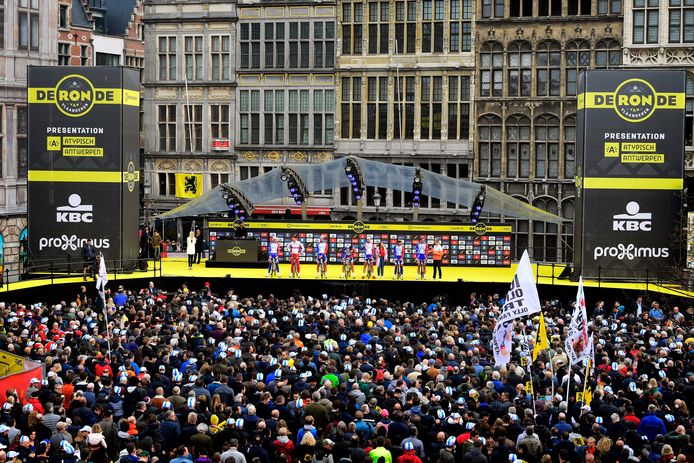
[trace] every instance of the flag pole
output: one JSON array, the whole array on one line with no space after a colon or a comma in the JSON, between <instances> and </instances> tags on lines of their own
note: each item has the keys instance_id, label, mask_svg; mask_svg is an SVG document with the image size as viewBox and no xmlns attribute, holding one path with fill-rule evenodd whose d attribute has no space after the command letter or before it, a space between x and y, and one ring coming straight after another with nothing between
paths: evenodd
<instances>
[{"instance_id":1,"label":"flag pole","mask_svg":"<svg viewBox=\"0 0 694 463\"><path fill-rule=\"evenodd\" d=\"M572 374L572 368L571 361L569 360L567 384L567 393L566 397L567 405L567 413L569 409L570 386L571 380Z\"/></svg>"},{"instance_id":2,"label":"flag pole","mask_svg":"<svg viewBox=\"0 0 694 463\"><path fill-rule=\"evenodd\" d=\"M589 356L588 361L586 366L585 375L583 389L583 400L584 406L586 403L585 398L585 394L587 387L588 378L591 367L591 363L592 363L591 359Z\"/></svg>"},{"instance_id":3,"label":"flag pole","mask_svg":"<svg viewBox=\"0 0 694 463\"><path fill-rule=\"evenodd\" d=\"M531 397L533 408L534 415L537 415L536 408L535 398L534 393L534 387L532 371L532 353L530 350L528 342L527 335L524 335L526 347L528 351L528 363L527 370L529 375L531 388ZM533 348L534 350L534 343Z\"/></svg>"},{"instance_id":4,"label":"flag pole","mask_svg":"<svg viewBox=\"0 0 694 463\"><path fill-rule=\"evenodd\" d=\"M553 350L550 345L548 357L549 355L549 360L552 377L551 392L551 396L554 397L555 391L555 373L553 364L552 359L552 352Z\"/></svg>"}]
</instances>

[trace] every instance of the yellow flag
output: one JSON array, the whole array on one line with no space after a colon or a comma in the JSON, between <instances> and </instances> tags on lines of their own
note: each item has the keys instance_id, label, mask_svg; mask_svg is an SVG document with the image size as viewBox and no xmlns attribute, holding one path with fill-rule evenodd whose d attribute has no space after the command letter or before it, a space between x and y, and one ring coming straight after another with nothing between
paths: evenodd
<instances>
[{"instance_id":1,"label":"yellow flag","mask_svg":"<svg viewBox=\"0 0 694 463\"><path fill-rule=\"evenodd\" d=\"M543 315L541 312L540 317L539 324L535 341L532 355L532 359L534 362L541 351L549 348L549 344Z\"/></svg>"},{"instance_id":2,"label":"yellow flag","mask_svg":"<svg viewBox=\"0 0 694 463\"><path fill-rule=\"evenodd\" d=\"M587 387L583 394L584 404L585 405L590 405L590 404L592 400L592 391L590 387Z\"/></svg>"},{"instance_id":3,"label":"yellow flag","mask_svg":"<svg viewBox=\"0 0 694 463\"><path fill-rule=\"evenodd\" d=\"M176 173L176 197L181 198L195 198L202 195L202 174L196 174Z\"/></svg>"}]
</instances>

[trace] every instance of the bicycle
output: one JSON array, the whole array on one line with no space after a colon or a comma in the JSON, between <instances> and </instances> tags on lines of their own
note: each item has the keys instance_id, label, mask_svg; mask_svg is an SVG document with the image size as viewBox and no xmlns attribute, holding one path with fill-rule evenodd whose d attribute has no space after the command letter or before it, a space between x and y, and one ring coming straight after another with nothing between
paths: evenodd
<instances>
[{"instance_id":1,"label":"bicycle","mask_svg":"<svg viewBox=\"0 0 694 463\"><path fill-rule=\"evenodd\" d=\"M401 258L397 258L393 260L394 266L395 266L393 279L395 280L397 279L402 280L403 278L403 261Z\"/></svg>"},{"instance_id":2,"label":"bicycle","mask_svg":"<svg viewBox=\"0 0 694 463\"><path fill-rule=\"evenodd\" d=\"M370 279L375 278L373 275L374 265L373 258L368 258L365 263L366 270L365 274L362 275L362 279Z\"/></svg>"},{"instance_id":3,"label":"bicycle","mask_svg":"<svg viewBox=\"0 0 694 463\"><path fill-rule=\"evenodd\" d=\"M323 279L327 278L327 256L323 255L319 256L318 255L317 261L319 273L317 275L317 279L319 276L322 280Z\"/></svg>"},{"instance_id":4,"label":"bicycle","mask_svg":"<svg viewBox=\"0 0 694 463\"><path fill-rule=\"evenodd\" d=\"M354 272L354 267L351 259L348 258L343 260L342 271L342 278L347 279L354 278L353 274Z\"/></svg>"},{"instance_id":5,"label":"bicycle","mask_svg":"<svg viewBox=\"0 0 694 463\"><path fill-rule=\"evenodd\" d=\"M270 264L270 271L267 276L271 278L279 277L280 276L279 269L279 258L277 257L270 257L268 260Z\"/></svg>"},{"instance_id":6,"label":"bicycle","mask_svg":"<svg viewBox=\"0 0 694 463\"><path fill-rule=\"evenodd\" d=\"M417 280L426 280L426 258L423 259L418 257L416 260L417 262Z\"/></svg>"}]
</instances>

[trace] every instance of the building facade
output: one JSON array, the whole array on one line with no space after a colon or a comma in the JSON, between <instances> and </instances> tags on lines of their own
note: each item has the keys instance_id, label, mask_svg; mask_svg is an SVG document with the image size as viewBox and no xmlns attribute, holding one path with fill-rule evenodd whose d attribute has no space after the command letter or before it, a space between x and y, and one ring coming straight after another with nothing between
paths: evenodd
<instances>
[{"instance_id":1,"label":"building facade","mask_svg":"<svg viewBox=\"0 0 694 463\"><path fill-rule=\"evenodd\" d=\"M235 153L231 140L234 127L234 116L238 111L236 103L235 48L237 29L237 1L212 0L200 2L190 2L182 0L150 0L144 4L144 23L145 53L148 64L144 72L144 110L146 115L143 126L145 136L144 153L144 197L146 222L150 215L168 210L187 201L176 196L176 173L198 174L202 175L202 192L232 179ZM182 225L179 221L178 227L173 229L171 239L182 238Z\"/></svg>"},{"instance_id":2,"label":"building facade","mask_svg":"<svg viewBox=\"0 0 694 463\"><path fill-rule=\"evenodd\" d=\"M59 6L57 2L40 2L36 0L17 0L0 4L0 22L3 26L0 35L0 147L2 151L0 173L0 261L3 269L16 273L20 268L20 253L25 254L24 246L19 243L26 235L27 180L28 162L28 117L26 101L27 65L57 65L57 49Z\"/></svg>"},{"instance_id":3,"label":"building facade","mask_svg":"<svg viewBox=\"0 0 694 463\"><path fill-rule=\"evenodd\" d=\"M338 156L352 155L410 166L414 165L455 178L471 179L473 163L471 105L475 85L473 36L474 38L473 0L396 0L392 1L338 1L336 85L337 104L336 117L336 152ZM377 210L373 197L380 196L380 218L387 220L411 220L412 202L410 193L398 191L368 188L363 198L365 218L371 220ZM423 198L418 219L427 221L445 218L452 221L464 221L463 210L455 204L442 204L434 198ZM334 218L354 219L355 198L348 188L343 188L335 197Z\"/></svg>"},{"instance_id":4,"label":"building facade","mask_svg":"<svg viewBox=\"0 0 694 463\"><path fill-rule=\"evenodd\" d=\"M576 162L575 157L577 76L580 70L598 68L617 68L622 66L622 15L624 6L620 0L523 1L483 0L477 3L475 43L476 60L475 131L475 150L474 180L487 184L532 205L569 219L573 219L574 211ZM516 259L526 247L534 259L555 262L572 261L572 225L563 226L509 218L515 225Z\"/></svg>"},{"instance_id":5,"label":"building facade","mask_svg":"<svg viewBox=\"0 0 694 463\"><path fill-rule=\"evenodd\" d=\"M335 44L336 40L335 3L331 1L303 1L280 4L276 2L240 0L238 6L239 14L236 69L238 82L237 93L238 117L235 121L234 147L238 156L235 179L242 180L256 176L283 164L324 162L333 159L335 131ZM266 205L256 205L256 215L271 215L272 211L283 212L288 208L298 215L300 211L288 197ZM331 195L330 191L315 193L307 202L309 215L318 212L317 206L330 206Z\"/></svg>"}]
</instances>

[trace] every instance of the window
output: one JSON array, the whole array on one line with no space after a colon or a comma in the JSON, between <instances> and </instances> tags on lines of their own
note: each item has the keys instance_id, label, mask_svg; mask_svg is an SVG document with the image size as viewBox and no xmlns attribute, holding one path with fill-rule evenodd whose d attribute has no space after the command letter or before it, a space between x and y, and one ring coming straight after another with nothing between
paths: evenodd
<instances>
[{"instance_id":1,"label":"window","mask_svg":"<svg viewBox=\"0 0 694 463\"><path fill-rule=\"evenodd\" d=\"M314 22L313 27L314 25L314 67L323 67L330 68L334 67L334 50L335 28L335 23L331 21L326 22Z\"/></svg>"},{"instance_id":2,"label":"window","mask_svg":"<svg viewBox=\"0 0 694 463\"><path fill-rule=\"evenodd\" d=\"M5 30L4 21L5 17L4 10L4 1L0 3L0 49L4 48L4 34Z\"/></svg>"},{"instance_id":3,"label":"window","mask_svg":"<svg viewBox=\"0 0 694 463\"><path fill-rule=\"evenodd\" d=\"M367 81L367 139L386 139L387 135L388 103L388 77L369 77Z\"/></svg>"},{"instance_id":4,"label":"window","mask_svg":"<svg viewBox=\"0 0 694 463\"><path fill-rule=\"evenodd\" d=\"M559 167L559 120L555 116L547 115L543 115L535 118L535 178L557 178Z\"/></svg>"},{"instance_id":5,"label":"window","mask_svg":"<svg viewBox=\"0 0 694 463\"><path fill-rule=\"evenodd\" d=\"M504 18L504 0L482 0L482 18Z\"/></svg>"},{"instance_id":6,"label":"window","mask_svg":"<svg viewBox=\"0 0 694 463\"><path fill-rule=\"evenodd\" d=\"M531 92L531 88L532 72L531 68L532 64L532 53L530 44L526 42L514 42L509 45L508 50L508 62L509 66L508 73L508 92L509 96L530 96ZM499 59L496 53L493 58ZM501 95L501 90L499 89L498 97ZM483 87L485 77L483 72ZM495 69L494 73L500 72ZM483 53L483 59L485 58Z\"/></svg>"},{"instance_id":7,"label":"window","mask_svg":"<svg viewBox=\"0 0 694 463\"><path fill-rule=\"evenodd\" d=\"M26 178L28 169L28 141L27 137L28 133L28 113L26 105L17 105L16 108L17 122L16 137L17 145L17 176L20 178Z\"/></svg>"},{"instance_id":8,"label":"window","mask_svg":"<svg viewBox=\"0 0 694 463\"><path fill-rule=\"evenodd\" d=\"M59 28L64 29L68 28L68 6L66 5L59 5Z\"/></svg>"},{"instance_id":9,"label":"window","mask_svg":"<svg viewBox=\"0 0 694 463\"><path fill-rule=\"evenodd\" d=\"M266 68L283 68L286 66L285 59L285 23L264 23L265 33L264 37L265 41L265 60L264 64Z\"/></svg>"},{"instance_id":10,"label":"window","mask_svg":"<svg viewBox=\"0 0 694 463\"><path fill-rule=\"evenodd\" d=\"M374 54L378 53L383 54L388 54L389 28L389 2L370 2L368 5L368 18L369 22L368 37L368 54Z\"/></svg>"},{"instance_id":11,"label":"window","mask_svg":"<svg viewBox=\"0 0 694 463\"><path fill-rule=\"evenodd\" d=\"M448 89L448 139L469 139L470 111L470 77L466 76L449 76Z\"/></svg>"},{"instance_id":12,"label":"window","mask_svg":"<svg viewBox=\"0 0 694 463\"><path fill-rule=\"evenodd\" d=\"M68 43L58 43L58 65L70 65L70 49L71 45Z\"/></svg>"},{"instance_id":13,"label":"window","mask_svg":"<svg viewBox=\"0 0 694 463\"><path fill-rule=\"evenodd\" d=\"M621 48L619 43L613 40L606 39L608 40L603 40L597 43L595 49L595 68L613 68L621 65Z\"/></svg>"},{"instance_id":14,"label":"window","mask_svg":"<svg viewBox=\"0 0 694 463\"><path fill-rule=\"evenodd\" d=\"M420 113L420 139L441 139L441 120L443 93L442 84L443 77L439 76L422 76L420 83L421 94Z\"/></svg>"},{"instance_id":15,"label":"window","mask_svg":"<svg viewBox=\"0 0 694 463\"><path fill-rule=\"evenodd\" d=\"M80 65L83 66L87 66L89 63L89 50L88 46L84 45L83 44L80 48ZM143 63L142 62L144 68L144 61Z\"/></svg>"},{"instance_id":16,"label":"window","mask_svg":"<svg viewBox=\"0 0 694 463\"><path fill-rule=\"evenodd\" d=\"M538 17L555 16L561 16L562 4L561 0L540 0L538 7Z\"/></svg>"},{"instance_id":17,"label":"window","mask_svg":"<svg viewBox=\"0 0 694 463\"><path fill-rule=\"evenodd\" d=\"M39 46L39 0L19 0L19 7L17 12L18 16L18 49L24 49L39 50Z\"/></svg>"},{"instance_id":18,"label":"window","mask_svg":"<svg viewBox=\"0 0 694 463\"><path fill-rule=\"evenodd\" d=\"M344 2L342 6L342 54L346 55L362 53L363 17L363 3L359 2L352 3Z\"/></svg>"},{"instance_id":19,"label":"window","mask_svg":"<svg viewBox=\"0 0 694 463\"><path fill-rule=\"evenodd\" d=\"M203 36L186 36L184 39L184 55L185 75L188 80L201 80L203 77L203 60L202 56L203 40Z\"/></svg>"},{"instance_id":20,"label":"window","mask_svg":"<svg viewBox=\"0 0 694 463\"><path fill-rule=\"evenodd\" d=\"M289 145L309 145L309 139L309 90L289 90L289 94L288 135L288 141Z\"/></svg>"},{"instance_id":21,"label":"window","mask_svg":"<svg viewBox=\"0 0 694 463\"><path fill-rule=\"evenodd\" d=\"M598 14L621 14L622 8L622 0L598 0Z\"/></svg>"},{"instance_id":22,"label":"window","mask_svg":"<svg viewBox=\"0 0 694 463\"><path fill-rule=\"evenodd\" d=\"M446 164L446 175L451 178L456 179L460 179L469 180L469 165L465 163L459 164ZM449 201L447 204L447 208L458 208L458 204Z\"/></svg>"},{"instance_id":23,"label":"window","mask_svg":"<svg viewBox=\"0 0 694 463\"><path fill-rule=\"evenodd\" d=\"M658 43L659 8L659 0L633 0L633 26L632 41L636 44L651 44Z\"/></svg>"},{"instance_id":24,"label":"window","mask_svg":"<svg viewBox=\"0 0 694 463\"><path fill-rule=\"evenodd\" d=\"M361 139L361 101L362 85L360 77L343 77L341 81L341 138L346 139L352 138L357 139Z\"/></svg>"},{"instance_id":25,"label":"window","mask_svg":"<svg viewBox=\"0 0 694 463\"><path fill-rule=\"evenodd\" d=\"M140 78L141 83L143 79L144 69L144 57L140 57L127 55L125 58L126 67L127 66L134 69L138 71Z\"/></svg>"},{"instance_id":26,"label":"window","mask_svg":"<svg viewBox=\"0 0 694 463\"><path fill-rule=\"evenodd\" d=\"M260 176L260 170L259 166L239 166L239 174L240 180L245 180L256 177Z\"/></svg>"},{"instance_id":27,"label":"window","mask_svg":"<svg viewBox=\"0 0 694 463\"><path fill-rule=\"evenodd\" d=\"M252 144L256 145L260 144L260 90L242 90L240 93L240 144Z\"/></svg>"},{"instance_id":28,"label":"window","mask_svg":"<svg viewBox=\"0 0 694 463\"><path fill-rule=\"evenodd\" d=\"M310 22L293 22L289 24L289 68L309 68L309 40Z\"/></svg>"},{"instance_id":29,"label":"window","mask_svg":"<svg viewBox=\"0 0 694 463\"><path fill-rule=\"evenodd\" d=\"M416 41L417 15L417 5L415 1L397 1L396 6L395 31L395 48L394 52L397 54L410 53L415 53Z\"/></svg>"},{"instance_id":30,"label":"window","mask_svg":"<svg viewBox=\"0 0 694 463\"><path fill-rule=\"evenodd\" d=\"M332 145L334 138L334 90L313 90L313 131L314 135L313 140L313 145Z\"/></svg>"},{"instance_id":31,"label":"window","mask_svg":"<svg viewBox=\"0 0 694 463\"><path fill-rule=\"evenodd\" d=\"M514 178L528 178L530 174L530 135L531 131L530 124L530 119L524 116L514 115L506 119L506 132L507 138L506 145L507 177Z\"/></svg>"},{"instance_id":32,"label":"window","mask_svg":"<svg viewBox=\"0 0 694 463\"><path fill-rule=\"evenodd\" d=\"M523 17L528 17L532 16L532 0L510 0L510 18ZM542 5L548 0L540 0L540 11L542 11Z\"/></svg>"},{"instance_id":33,"label":"window","mask_svg":"<svg viewBox=\"0 0 694 463\"><path fill-rule=\"evenodd\" d=\"M502 46L498 43L493 42L483 44L481 50L480 56L481 72L481 77L480 96L503 96L503 64L504 59Z\"/></svg>"},{"instance_id":34,"label":"window","mask_svg":"<svg viewBox=\"0 0 694 463\"><path fill-rule=\"evenodd\" d=\"M176 80L177 56L176 57L177 47L177 37L159 37L158 49L159 69L159 80Z\"/></svg>"},{"instance_id":35,"label":"window","mask_svg":"<svg viewBox=\"0 0 694 463\"><path fill-rule=\"evenodd\" d=\"M687 73L685 92L686 96L685 111L685 144L691 147L694 143L694 78L691 73Z\"/></svg>"},{"instance_id":36,"label":"window","mask_svg":"<svg viewBox=\"0 0 694 463\"><path fill-rule=\"evenodd\" d=\"M566 96L577 95L578 75L581 70L588 69L591 63L591 52L589 43L584 41L571 41L566 47L565 55L566 63Z\"/></svg>"},{"instance_id":37,"label":"window","mask_svg":"<svg viewBox=\"0 0 694 463\"><path fill-rule=\"evenodd\" d=\"M591 0L568 0L568 15L572 16L575 15L591 15Z\"/></svg>"},{"instance_id":38,"label":"window","mask_svg":"<svg viewBox=\"0 0 694 463\"><path fill-rule=\"evenodd\" d=\"M568 219L562 227L562 256L563 262L573 262L573 237L574 233L573 226L573 220L575 216L575 203L573 198L563 200L562 207L562 218Z\"/></svg>"},{"instance_id":39,"label":"window","mask_svg":"<svg viewBox=\"0 0 694 463\"><path fill-rule=\"evenodd\" d=\"M256 69L260 69L260 23L242 23L240 30L240 44L241 50L240 67L243 69L247 69L251 68Z\"/></svg>"},{"instance_id":40,"label":"window","mask_svg":"<svg viewBox=\"0 0 694 463\"><path fill-rule=\"evenodd\" d=\"M533 221L533 254L532 258L536 260L544 260L554 262L557 260L558 249L557 244L557 225L540 221ZM557 204L555 200L548 198L538 198L533 202L533 206L556 215L558 213Z\"/></svg>"},{"instance_id":41,"label":"window","mask_svg":"<svg viewBox=\"0 0 694 463\"><path fill-rule=\"evenodd\" d=\"M444 4L443 0L423 0L422 20L422 52L427 53L433 52L438 53L443 52L443 36Z\"/></svg>"},{"instance_id":42,"label":"window","mask_svg":"<svg viewBox=\"0 0 694 463\"><path fill-rule=\"evenodd\" d=\"M116 66L120 65L121 56L116 54L104 53L97 52L95 58L95 64L97 65L112 66Z\"/></svg>"},{"instance_id":43,"label":"window","mask_svg":"<svg viewBox=\"0 0 694 463\"><path fill-rule=\"evenodd\" d=\"M222 35L220 36L211 36L211 79L218 81L222 80L226 81L231 79L231 75L230 40L230 36L226 35Z\"/></svg>"},{"instance_id":44,"label":"window","mask_svg":"<svg viewBox=\"0 0 694 463\"><path fill-rule=\"evenodd\" d=\"M159 140L159 150L172 152L176 150L176 122L177 108L175 104L169 105L158 105L158 118Z\"/></svg>"},{"instance_id":45,"label":"window","mask_svg":"<svg viewBox=\"0 0 694 463\"><path fill-rule=\"evenodd\" d=\"M501 151L502 129L502 121L498 116L492 115L485 115L478 118L478 142L479 164L479 177L500 177L501 173Z\"/></svg>"},{"instance_id":46,"label":"window","mask_svg":"<svg viewBox=\"0 0 694 463\"><path fill-rule=\"evenodd\" d=\"M449 36L449 52L469 52L471 49L471 28L472 6L472 0L455 0L450 0L450 13ZM462 1L462 12L461 9L461 1Z\"/></svg>"},{"instance_id":47,"label":"window","mask_svg":"<svg viewBox=\"0 0 694 463\"><path fill-rule=\"evenodd\" d=\"M576 139L576 120L574 116L570 116L564 119L564 179L573 179L576 174L575 143Z\"/></svg>"},{"instance_id":48,"label":"window","mask_svg":"<svg viewBox=\"0 0 694 463\"><path fill-rule=\"evenodd\" d=\"M229 174L227 173L211 173L210 176L210 188L212 189L221 184L224 184L229 183Z\"/></svg>"},{"instance_id":49,"label":"window","mask_svg":"<svg viewBox=\"0 0 694 463\"><path fill-rule=\"evenodd\" d=\"M560 93L561 67L561 46L556 42L543 42L538 45L536 55L537 96L558 96Z\"/></svg>"},{"instance_id":50,"label":"window","mask_svg":"<svg viewBox=\"0 0 694 463\"><path fill-rule=\"evenodd\" d=\"M229 139L229 122L230 120L229 115L230 113L228 104L210 104L210 133L212 139Z\"/></svg>"},{"instance_id":51,"label":"window","mask_svg":"<svg viewBox=\"0 0 694 463\"><path fill-rule=\"evenodd\" d=\"M158 173L159 187L159 196L175 196L175 188L176 184L175 179L175 173L165 173L161 172Z\"/></svg>"},{"instance_id":52,"label":"window","mask_svg":"<svg viewBox=\"0 0 694 463\"><path fill-rule=\"evenodd\" d=\"M669 5L669 43L694 43L694 0L670 0Z\"/></svg>"},{"instance_id":53,"label":"window","mask_svg":"<svg viewBox=\"0 0 694 463\"><path fill-rule=\"evenodd\" d=\"M414 139L415 87L415 77L400 77L395 91L394 99L395 103L394 112L394 139L398 139L403 138L401 134L404 134L404 139Z\"/></svg>"},{"instance_id":54,"label":"window","mask_svg":"<svg viewBox=\"0 0 694 463\"><path fill-rule=\"evenodd\" d=\"M264 90L264 109L263 113L264 121L264 137L263 144L270 145L274 144L279 145L284 144L284 125L285 117L284 113L285 109L285 90Z\"/></svg>"},{"instance_id":55,"label":"window","mask_svg":"<svg viewBox=\"0 0 694 463\"><path fill-rule=\"evenodd\" d=\"M202 105L196 104L191 105L184 105L184 117L185 125L184 129L185 147L185 151L189 151L193 153L202 151ZM193 140L192 149L191 146L191 136Z\"/></svg>"}]
</instances>

